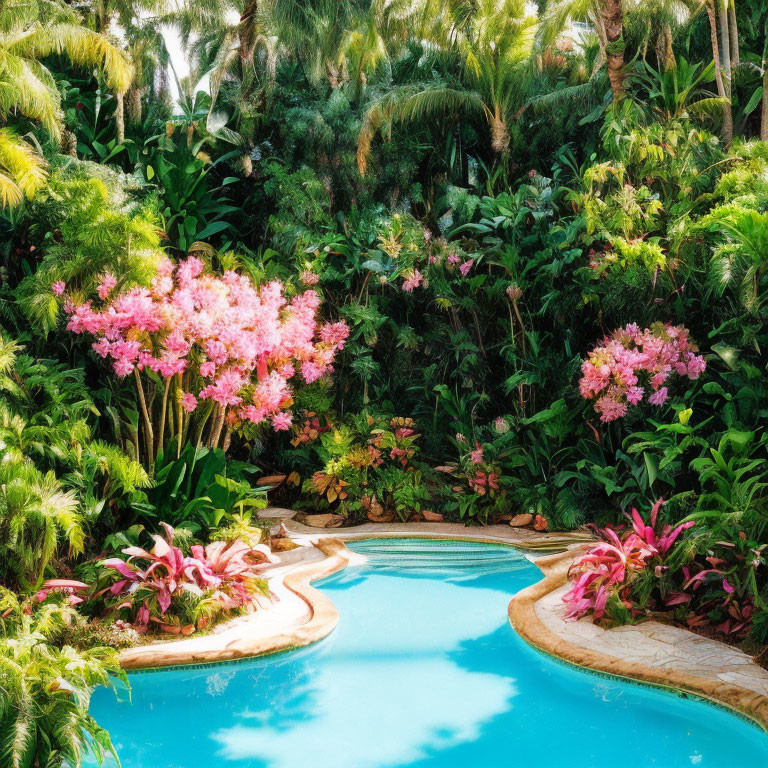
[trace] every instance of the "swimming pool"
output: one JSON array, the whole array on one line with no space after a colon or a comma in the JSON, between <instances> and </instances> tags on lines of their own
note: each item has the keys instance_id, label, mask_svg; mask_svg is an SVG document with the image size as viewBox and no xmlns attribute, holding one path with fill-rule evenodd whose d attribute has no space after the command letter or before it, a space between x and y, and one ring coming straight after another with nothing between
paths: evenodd
<instances>
[{"instance_id":1,"label":"swimming pool","mask_svg":"<svg viewBox=\"0 0 768 768\"><path fill-rule=\"evenodd\" d=\"M612 768L617 765L716 768L768 765L768 738L756 727L715 706L569 668L530 648L513 632L506 617L510 595L541 578L539 570L513 549L476 543L403 540L367 540L347 545L369 557L367 564L350 567L316 585L336 603L340 616L337 630L320 643L299 650L238 663L131 675L132 702L117 701L112 693L100 689L93 697L92 713L108 728L125 768L395 768L471 768L523 766L542 768Z\"/></svg>"}]
</instances>

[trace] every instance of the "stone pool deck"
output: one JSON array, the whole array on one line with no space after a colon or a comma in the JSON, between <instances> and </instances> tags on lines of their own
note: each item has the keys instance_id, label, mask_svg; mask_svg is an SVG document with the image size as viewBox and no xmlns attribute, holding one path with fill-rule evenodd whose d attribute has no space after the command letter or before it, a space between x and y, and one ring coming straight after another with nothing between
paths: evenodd
<instances>
[{"instance_id":1,"label":"stone pool deck","mask_svg":"<svg viewBox=\"0 0 768 768\"><path fill-rule=\"evenodd\" d=\"M727 644L700 636L683 628L654 621L604 630L587 618L569 622L564 619L565 607L561 599L567 590L567 572L576 552L572 549L559 554L541 557L534 561L544 574L544 579L514 595L509 605L509 619L516 631L530 644L567 662L601 672L675 689L711 700L736 710L768 730L768 671L753 662L752 658Z\"/></svg>"},{"instance_id":2,"label":"stone pool deck","mask_svg":"<svg viewBox=\"0 0 768 768\"><path fill-rule=\"evenodd\" d=\"M310 583L341 570L358 557L347 549L342 540L412 536L471 540L512 545L529 550L545 578L515 595L509 605L509 620L517 632L531 645L560 659L585 668L687 692L733 708L768 730L768 671L755 664L749 656L721 642L707 639L687 630L653 621L606 630L585 619L575 622L565 622L562 596L566 590L566 574L571 561L585 546L583 535L551 534L499 525L481 529L446 523L366 524L353 528L317 529L292 520L288 510L273 510L284 522L285 530L299 548L280 554L280 562L264 573L277 600L266 609L226 622L209 634L159 642L124 650L119 656L123 668L131 670L235 660L308 645L327 636L338 623L338 612L331 601ZM536 556L538 551L560 549L559 554Z\"/></svg>"},{"instance_id":3,"label":"stone pool deck","mask_svg":"<svg viewBox=\"0 0 768 768\"><path fill-rule=\"evenodd\" d=\"M120 652L120 665L127 670L133 670L228 661L267 654L304 646L320 640L332 632L338 621L338 612L333 602L310 585L312 581L324 578L345 567L353 556L337 538L320 541L316 546L303 546L280 554L280 562L265 572L275 600L263 609L221 624L209 634L169 640L126 649Z\"/></svg>"}]
</instances>

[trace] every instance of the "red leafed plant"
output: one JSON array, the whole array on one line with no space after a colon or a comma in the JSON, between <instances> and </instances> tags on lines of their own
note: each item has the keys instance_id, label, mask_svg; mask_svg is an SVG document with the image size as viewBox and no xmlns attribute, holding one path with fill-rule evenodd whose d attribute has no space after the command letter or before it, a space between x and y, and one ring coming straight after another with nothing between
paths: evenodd
<instances>
[{"instance_id":1,"label":"red leafed plant","mask_svg":"<svg viewBox=\"0 0 768 768\"><path fill-rule=\"evenodd\" d=\"M102 561L106 578L113 582L97 593L105 597L108 609L129 619L137 630L146 632L152 623L165 631L187 634L205 626L211 619L231 610L257 608L260 599L269 596L267 585L261 574L263 566L276 561L269 549L264 545L251 546L240 540L229 543L219 541L203 546L191 546L191 555L187 556L174 544L175 530L162 522L166 536L153 535L155 545L150 552L135 546L123 550L129 559L111 558Z\"/></svg>"},{"instance_id":2,"label":"red leafed plant","mask_svg":"<svg viewBox=\"0 0 768 768\"><path fill-rule=\"evenodd\" d=\"M709 626L718 634L735 637L743 636L749 631L756 612L756 599L758 579L757 571L765 565L768 544L761 545L749 540L745 534L734 533L731 540L713 542L706 557L693 560L680 570L684 579L680 599L685 601L691 611L685 622L690 628L699 630Z\"/></svg>"},{"instance_id":3,"label":"red leafed plant","mask_svg":"<svg viewBox=\"0 0 768 768\"><path fill-rule=\"evenodd\" d=\"M674 526L667 525L658 531L658 513L664 502L660 499L651 507L650 524L646 523L636 509L632 510L630 520L632 524L632 529L616 529L609 527L597 530L604 540L591 547L589 551L573 562L568 575L573 585L563 598L567 606L566 619L575 620L591 612L595 619L611 618L609 605L617 606L632 618L640 613L640 608L631 601L633 584L638 576L652 567L658 574L663 567L663 561L683 531L695 524L691 521Z\"/></svg>"}]
</instances>

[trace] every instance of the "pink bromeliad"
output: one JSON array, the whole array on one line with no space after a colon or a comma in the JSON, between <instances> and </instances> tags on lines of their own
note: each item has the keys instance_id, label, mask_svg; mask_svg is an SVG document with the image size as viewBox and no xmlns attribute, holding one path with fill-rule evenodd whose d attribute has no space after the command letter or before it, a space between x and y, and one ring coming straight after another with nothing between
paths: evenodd
<instances>
[{"instance_id":1,"label":"pink bromeliad","mask_svg":"<svg viewBox=\"0 0 768 768\"><path fill-rule=\"evenodd\" d=\"M591 547L587 553L575 560L569 571L569 579L574 583L563 599L567 606L566 619L575 620L591 612L596 619L602 618L605 614L608 601L612 595L618 595L627 608L631 607L620 594L631 581L633 576L654 564L659 566L682 532L695 524L691 521L674 526L667 525L657 532L658 513L664 502L660 499L652 506L649 525L645 522L637 510L633 508L631 514L632 529L626 530L621 534L609 526L597 532L605 539Z\"/></svg>"}]
</instances>

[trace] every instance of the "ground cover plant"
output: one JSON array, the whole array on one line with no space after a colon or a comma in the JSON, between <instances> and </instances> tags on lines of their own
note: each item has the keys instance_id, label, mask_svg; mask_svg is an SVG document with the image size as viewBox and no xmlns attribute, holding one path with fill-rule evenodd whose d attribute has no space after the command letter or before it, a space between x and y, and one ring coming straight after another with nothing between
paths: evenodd
<instances>
[{"instance_id":1,"label":"ground cover plant","mask_svg":"<svg viewBox=\"0 0 768 768\"><path fill-rule=\"evenodd\" d=\"M766 475L768 230L768 9L757 0L676 3L485 0L266 0L260 3L187 0L171 11L161 2L5 0L0 15L0 671L0 734L0 764L76 768L88 751L101 760L112 744L86 712L91 689L119 673L114 649L153 638L210 631L219 620L270 605L264 572L282 544L275 524L258 516L270 501L338 525L417 519L569 530L588 525L598 540L572 567L568 615L613 624L660 618L739 645L762 661L768 640L768 479ZM168 63L180 54L190 67L186 76ZM178 52L159 31L176 29Z\"/></svg>"}]
</instances>

